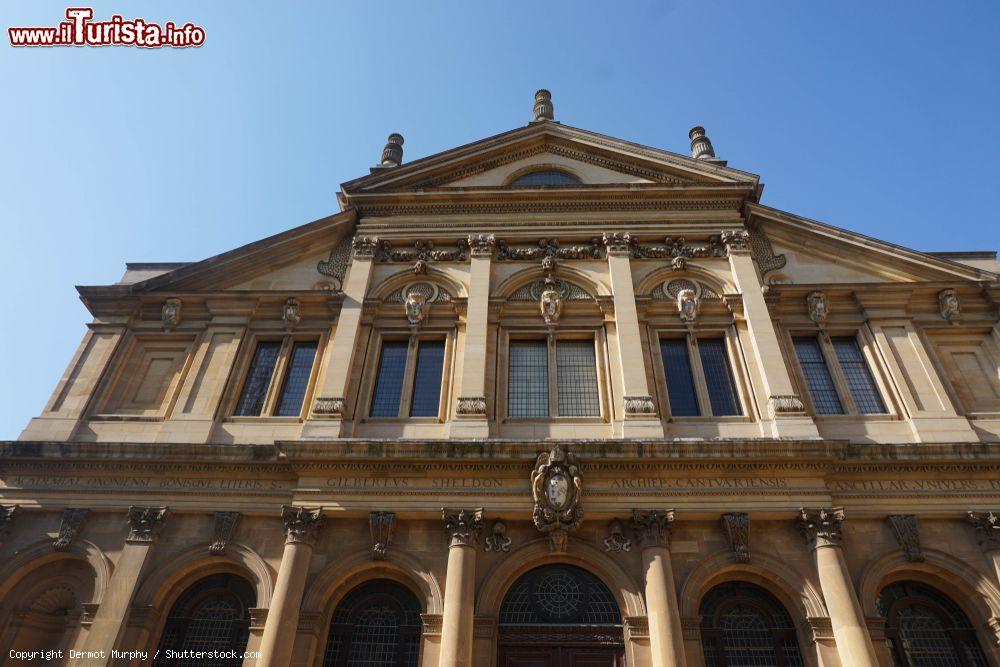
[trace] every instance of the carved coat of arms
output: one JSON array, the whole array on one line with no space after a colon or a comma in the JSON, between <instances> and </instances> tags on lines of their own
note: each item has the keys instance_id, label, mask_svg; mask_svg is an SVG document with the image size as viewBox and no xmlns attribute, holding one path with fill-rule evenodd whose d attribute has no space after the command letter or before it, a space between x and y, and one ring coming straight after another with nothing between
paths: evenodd
<instances>
[{"instance_id":1,"label":"carved coat of arms","mask_svg":"<svg viewBox=\"0 0 1000 667\"><path fill-rule=\"evenodd\" d=\"M580 503L582 484L581 471L575 455L567 452L557 445L550 452L539 454L531 479L534 504L533 519L536 526L539 530L550 535L552 550L558 552L565 551L567 534L578 529L584 517Z\"/></svg>"}]
</instances>

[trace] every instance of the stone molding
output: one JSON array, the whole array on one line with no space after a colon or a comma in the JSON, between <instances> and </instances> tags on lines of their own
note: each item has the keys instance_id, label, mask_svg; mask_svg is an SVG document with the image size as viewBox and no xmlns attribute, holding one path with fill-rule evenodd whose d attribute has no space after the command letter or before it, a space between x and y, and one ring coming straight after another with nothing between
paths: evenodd
<instances>
[{"instance_id":1,"label":"stone molding","mask_svg":"<svg viewBox=\"0 0 1000 667\"><path fill-rule=\"evenodd\" d=\"M507 534L506 524L498 518L493 524L490 535L483 539L485 552L506 553L510 551L512 540Z\"/></svg>"},{"instance_id":2,"label":"stone molding","mask_svg":"<svg viewBox=\"0 0 1000 667\"><path fill-rule=\"evenodd\" d=\"M388 549L392 541L395 523L395 513L390 511L374 511L369 513L369 521L370 533L372 544L372 557L376 560L383 560L386 558Z\"/></svg>"},{"instance_id":3,"label":"stone molding","mask_svg":"<svg viewBox=\"0 0 1000 667\"><path fill-rule=\"evenodd\" d=\"M989 511L981 512L969 511L966 516L968 523L974 528L979 545L985 552L1000 550L1000 511Z\"/></svg>"},{"instance_id":4,"label":"stone molding","mask_svg":"<svg viewBox=\"0 0 1000 667\"><path fill-rule=\"evenodd\" d=\"M650 416L655 414L655 407L653 402L651 396L628 396L624 397L625 417L632 415Z\"/></svg>"},{"instance_id":5,"label":"stone molding","mask_svg":"<svg viewBox=\"0 0 1000 667\"><path fill-rule=\"evenodd\" d=\"M680 619L682 635L682 638L687 641L696 641L700 642L701 638L701 616L696 617L683 617Z\"/></svg>"},{"instance_id":6,"label":"stone molding","mask_svg":"<svg viewBox=\"0 0 1000 667\"><path fill-rule=\"evenodd\" d=\"M722 515L722 526L728 542L733 552L734 560L738 563L750 563L749 540L750 521L749 514L741 512L731 512Z\"/></svg>"},{"instance_id":7,"label":"stone molding","mask_svg":"<svg viewBox=\"0 0 1000 667\"><path fill-rule=\"evenodd\" d=\"M916 515L909 514L901 515L887 515L887 520L893 532L897 542L902 549L908 562L921 562L925 560L921 547L919 537L918 521Z\"/></svg>"},{"instance_id":8,"label":"stone molding","mask_svg":"<svg viewBox=\"0 0 1000 667\"><path fill-rule=\"evenodd\" d=\"M236 525L240 517L240 513L235 511L219 511L214 513L213 541L209 547L209 552L214 555L220 555L224 553L232 537Z\"/></svg>"},{"instance_id":9,"label":"stone molding","mask_svg":"<svg viewBox=\"0 0 1000 667\"><path fill-rule=\"evenodd\" d=\"M321 507L312 508L283 505L281 513L285 534L285 544L306 544L311 546L315 544L318 531L325 521L323 511Z\"/></svg>"},{"instance_id":10,"label":"stone molding","mask_svg":"<svg viewBox=\"0 0 1000 667\"><path fill-rule=\"evenodd\" d=\"M837 508L801 508L799 517L796 522L798 529L812 549L830 546L840 546L842 538L841 526L846 517L842 507Z\"/></svg>"},{"instance_id":11,"label":"stone molding","mask_svg":"<svg viewBox=\"0 0 1000 667\"><path fill-rule=\"evenodd\" d=\"M444 508L441 513L449 539L449 547L466 546L474 547L478 542L481 534L484 517L484 508L464 509L450 509Z\"/></svg>"},{"instance_id":12,"label":"stone molding","mask_svg":"<svg viewBox=\"0 0 1000 667\"><path fill-rule=\"evenodd\" d=\"M641 549L656 547L664 547L669 548L672 525L675 519L675 513L674 509L658 510L649 510L633 509L632 520L632 526Z\"/></svg>"},{"instance_id":13,"label":"stone molding","mask_svg":"<svg viewBox=\"0 0 1000 667\"><path fill-rule=\"evenodd\" d=\"M169 508L165 506L157 507L133 506L129 507L127 514L127 521L129 528L129 533L126 539L126 543L151 543L155 541L169 515Z\"/></svg>"},{"instance_id":14,"label":"stone molding","mask_svg":"<svg viewBox=\"0 0 1000 667\"><path fill-rule=\"evenodd\" d=\"M422 613L420 614L422 629L422 636L441 636L443 625L443 614Z\"/></svg>"},{"instance_id":15,"label":"stone molding","mask_svg":"<svg viewBox=\"0 0 1000 667\"><path fill-rule=\"evenodd\" d=\"M623 619L629 638L649 638L649 625L647 616L628 616Z\"/></svg>"},{"instance_id":16,"label":"stone molding","mask_svg":"<svg viewBox=\"0 0 1000 667\"><path fill-rule=\"evenodd\" d=\"M485 418L487 409L486 397L482 396L475 396L469 397L458 397L457 414L463 416L480 416Z\"/></svg>"},{"instance_id":17,"label":"stone molding","mask_svg":"<svg viewBox=\"0 0 1000 667\"><path fill-rule=\"evenodd\" d=\"M768 409L771 420L780 416L793 415L797 416L806 414L806 410L803 402L797 395L773 395L768 397Z\"/></svg>"},{"instance_id":18,"label":"stone molding","mask_svg":"<svg viewBox=\"0 0 1000 667\"><path fill-rule=\"evenodd\" d=\"M81 526L89 511L87 508L66 508L62 514L60 526L57 538L53 541L53 548L57 551L64 551L68 550L73 540L79 532Z\"/></svg>"},{"instance_id":19,"label":"stone molding","mask_svg":"<svg viewBox=\"0 0 1000 667\"><path fill-rule=\"evenodd\" d=\"M343 415L345 402L343 397L319 397L315 399L313 410L313 414L317 416L332 418L341 418Z\"/></svg>"},{"instance_id":20,"label":"stone molding","mask_svg":"<svg viewBox=\"0 0 1000 667\"><path fill-rule=\"evenodd\" d=\"M835 638L833 632L832 623L830 617L808 617L805 622L810 640L814 642L823 641L833 641Z\"/></svg>"}]
</instances>

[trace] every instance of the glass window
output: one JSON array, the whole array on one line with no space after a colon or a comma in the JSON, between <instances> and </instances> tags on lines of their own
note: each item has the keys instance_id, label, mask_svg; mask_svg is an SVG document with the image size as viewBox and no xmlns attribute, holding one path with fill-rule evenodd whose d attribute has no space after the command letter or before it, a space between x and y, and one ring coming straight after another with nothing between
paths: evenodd
<instances>
[{"instance_id":1,"label":"glass window","mask_svg":"<svg viewBox=\"0 0 1000 667\"><path fill-rule=\"evenodd\" d=\"M706 665L710 667L749 667L753 666L802 667L804 663L797 641L795 627L783 605L767 591L755 585L742 582L729 582L718 585L705 594L700 606L702 647Z\"/></svg>"},{"instance_id":2,"label":"glass window","mask_svg":"<svg viewBox=\"0 0 1000 667\"><path fill-rule=\"evenodd\" d=\"M281 341L263 341L258 343L248 370L241 394L238 400L235 414L239 416L259 416L262 412L281 346Z\"/></svg>"},{"instance_id":3,"label":"glass window","mask_svg":"<svg viewBox=\"0 0 1000 667\"><path fill-rule=\"evenodd\" d=\"M509 347L508 412L511 417L544 417L549 415L548 370L547 344L545 340L512 340Z\"/></svg>"},{"instance_id":4,"label":"glass window","mask_svg":"<svg viewBox=\"0 0 1000 667\"><path fill-rule=\"evenodd\" d=\"M400 405L402 393L408 346L408 341L383 341L380 360L370 413L372 417L398 417Z\"/></svg>"},{"instance_id":5,"label":"glass window","mask_svg":"<svg viewBox=\"0 0 1000 667\"><path fill-rule=\"evenodd\" d=\"M421 605L415 595L402 585L390 580L381 579L367 582L350 591L336 607L330 624L322 667L416 667L419 659L421 630Z\"/></svg>"},{"instance_id":6,"label":"glass window","mask_svg":"<svg viewBox=\"0 0 1000 667\"><path fill-rule=\"evenodd\" d=\"M560 416L600 416L600 410L594 340L559 340L556 345L558 410Z\"/></svg>"},{"instance_id":7,"label":"glass window","mask_svg":"<svg viewBox=\"0 0 1000 667\"><path fill-rule=\"evenodd\" d=\"M698 416L700 413L688 349L688 343L686 338L662 338L660 343L671 413L674 416Z\"/></svg>"},{"instance_id":8,"label":"glass window","mask_svg":"<svg viewBox=\"0 0 1000 667\"><path fill-rule=\"evenodd\" d=\"M873 377L858 345L856 338L852 336L832 337L832 343L858 412L864 414L875 414L887 412Z\"/></svg>"},{"instance_id":9,"label":"glass window","mask_svg":"<svg viewBox=\"0 0 1000 667\"><path fill-rule=\"evenodd\" d=\"M736 389L725 346L725 340L721 338L698 339L699 352L704 373L713 415L720 416L737 415L741 414L737 398Z\"/></svg>"},{"instance_id":10,"label":"glass window","mask_svg":"<svg viewBox=\"0 0 1000 667\"><path fill-rule=\"evenodd\" d=\"M554 185L569 185L582 183L578 178L566 172L555 170L538 170L522 175L514 180L510 185L517 186Z\"/></svg>"},{"instance_id":11,"label":"glass window","mask_svg":"<svg viewBox=\"0 0 1000 667\"><path fill-rule=\"evenodd\" d=\"M418 417L438 417L439 409L445 346L443 340L428 340L419 342L411 408L411 416Z\"/></svg>"},{"instance_id":12,"label":"glass window","mask_svg":"<svg viewBox=\"0 0 1000 667\"><path fill-rule=\"evenodd\" d=\"M818 340L813 337L796 337L793 342L815 409L818 414L843 414L844 410Z\"/></svg>"},{"instance_id":13,"label":"glass window","mask_svg":"<svg viewBox=\"0 0 1000 667\"><path fill-rule=\"evenodd\" d=\"M275 416L298 416L301 412L302 407L317 350L317 342L312 340L307 342L297 342L293 346Z\"/></svg>"}]
</instances>

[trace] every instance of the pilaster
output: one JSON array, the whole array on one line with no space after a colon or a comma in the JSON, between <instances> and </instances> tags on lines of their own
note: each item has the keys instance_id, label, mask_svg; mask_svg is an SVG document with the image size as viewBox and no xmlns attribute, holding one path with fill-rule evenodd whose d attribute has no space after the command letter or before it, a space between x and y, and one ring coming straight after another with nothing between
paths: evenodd
<instances>
[{"instance_id":1,"label":"pilaster","mask_svg":"<svg viewBox=\"0 0 1000 667\"><path fill-rule=\"evenodd\" d=\"M485 438L489 436L489 423L487 417L486 372L489 319L489 303L492 260L496 242L494 234L475 234L468 237L470 252L469 295L466 316L463 362L454 419L450 428L450 435L455 438Z\"/></svg>"}]
</instances>

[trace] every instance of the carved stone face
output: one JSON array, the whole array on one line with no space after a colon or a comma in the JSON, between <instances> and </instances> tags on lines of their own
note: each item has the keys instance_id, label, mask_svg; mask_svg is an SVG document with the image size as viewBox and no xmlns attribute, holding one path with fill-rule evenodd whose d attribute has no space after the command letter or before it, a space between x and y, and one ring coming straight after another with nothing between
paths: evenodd
<instances>
[{"instance_id":1,"label":"carved stone face","mask_svg":"<svg viewBox=\"0 0 1000 667\"><path fill-rule=\"evenodd\" d=\"M566 507L569 501L569 479L561 469L555 469L546 481L545 488L546 497L551 508L558 511Z\"/></svg>"},{"instance_id":2,"label":"carved stone face","mask_svg":"<svg viewBox=\"0 0 1000 667\"><path fill-rule=\"evenodd\" d=\"M681 320L685 322L692 322L696 319L699 308L699 303L694 290L690 289L681 289L677 295L677 307Z\"/></svg>"},{"instance_id":3,"label":"carved stone face","mask_svg":"<svg viewBox=\"0 0 1000 667\"><path fill-rule=\"evenodd\" d=\"M807 298L807 303L810 319L818 324L824 323L827 319L828 315L828 303L826 295L821 292L813 292Z\"/></svg>"},{"instance_id":4,"label":"carved stone face","mask_svg":"<svg viewBox=\"0 0 1000 667\"><path fill-rule=\"evenodd\" d=\"M174 298L170 298L165 301L161 311L162 322L165 327L170 327L177 326L181 320L181 313L182 303L180 299Z\"/></svg>"},{"instance_id":5,"label":"carved stone face","mask_svg":"<svg viewBox=\"0 0 1000 667\"><path fill-rule=\"evenodd\" d=\"M960 300L953 289L945 289L939 293L939 305L942 318L950 321L957 319L960 315Z\"/></svg>"},{"instance_id":6,"label":"carved stone face","mask_svg":"<svg viewBox=\"0 0 1000 667\"><path fill-rule=\"evenodd\" d=\"M405 305L405 310L408 321L414 325L422 323L426 317L426 295L414 291L407 294Z\"/></svg>"},{"instance_id":7,"label":"carved stone face","mask_svg":"<svg viewBox=\"0 0 1000 667\"><path fill-rule=\"evenodd\" d=\"M552 288L547 288L541 293L540 304L541 313L546 324L555 324L558 320L561 310L562 301L558 291Z\"/></svg>"}]
</instances>

